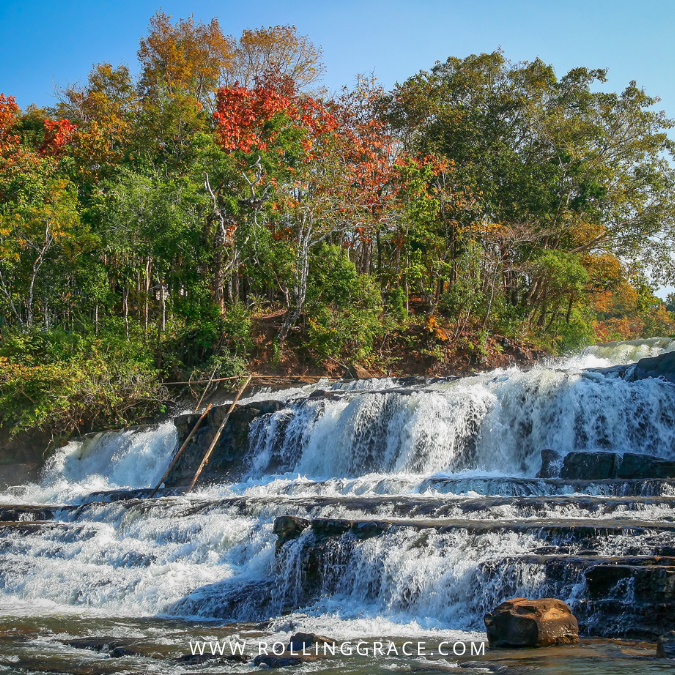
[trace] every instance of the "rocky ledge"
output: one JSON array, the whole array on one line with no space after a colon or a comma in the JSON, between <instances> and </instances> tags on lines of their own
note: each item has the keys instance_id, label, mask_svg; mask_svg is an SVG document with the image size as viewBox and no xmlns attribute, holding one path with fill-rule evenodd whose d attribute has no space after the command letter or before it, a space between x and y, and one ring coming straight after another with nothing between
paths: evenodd
<instances>
[{"instance_id":1,"label":"rocky ledge","mask_svg":"<svg viewBox=\"0 0 675 675\"><path fill-rule=\"evenodd\" d=\"M671 383L675 383L675 352L667 352L654 357L643 358L636 363L624 365L613 366L605 368L593 368L587 370L590 372L594 372L623 379L632 382L650 378L659 378Z\"/></svg>"},{"instance_id":2,"label":"rocky ledge","mask_svg":"<svg viewBox=\"0 0 675 675\"><path fill-rule=\"evenodd\" d=\"M569 598L583 633L589 636L655 639L666 630L675 626L675 523L601 520L588 519L576 521L569 519L542 521L531 520L509 521L454 519L380 519L364 520L279 516L273 524L277 537L277 554L297 566L289 573L297 582L292 595L285 599L287 611L309 604L338 589L339 570L347 569L360 558L358 551L366 540L376 537L392 537L392 546L404 535L410 549L424 548L433 540L436 547L445 545L438 535L450 534L448 545L457 540L454 534L464 530L471 537L491 537L525 533L538 543L533 551L483 562L476 568L476 588L491 587L496 584L507 594L518 590L518 579L525 574L541 578L540 591L554 597ZM617 550L617 555L608 556L601 551L608 549ZM410 598L415 598L415 589L409 589Z\"/></svg>"},{"instance_id":3,"label":"rocky ledge","mask_svg":"<svg viewBox=\"0 0 675 675\"><path fill-rule=\"evenodd\" d=\"M564 456L551 449L546 449L541 452L542 460L541 468L537 476L541 478L560 478L566 480L597 480L620 479L630 480L645 479L668 479L675 478L675 461L655 457L643 454L607 452L603 451L591 452L571 452Z\"/></svg>"},{"instance_id":4,"label":"rocky ledge","mask_svg":"<svg viewBox=\"0 0 675 675\"><path fill-rule=\"evenodd\" d=\"M273 400L235 406L231 415L200 478L200 483L219 482L238 479L245 472L245 460L248 447L248 435L251 422L259 416L273 413L283 408L285 403ZM229 406L218 406L211 409L202 423L191 439L182 455L164 482L165 487L176 487L189 485L228 410ZM195 413L176 417L174 421L178 434L179 447L181 446L201 416Z\"/></svg>"}]
</instances>

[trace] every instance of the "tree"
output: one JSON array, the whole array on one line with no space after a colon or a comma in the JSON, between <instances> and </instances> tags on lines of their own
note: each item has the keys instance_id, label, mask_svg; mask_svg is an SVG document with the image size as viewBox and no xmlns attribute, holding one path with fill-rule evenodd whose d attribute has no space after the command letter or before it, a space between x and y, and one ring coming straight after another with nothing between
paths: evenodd
<instances>
[{"instance_id":1,"label":"tree","mask_svg":"<svg viewBox=\"0 0 675 675\"><path fill-rule=\"evenodd\" d=\"M134 133L135 122L140 111L140 102L128 68L122 65L115 68L107 62L94 66L85 85L72 85L59 92L58 116L76 124L79 132L77 145L74 151L75 161L87 181L96 182L102 178L109 177L130 152Z\"/></svg>"},{"instance_id":2,"label":"tree","mask_svg":"<svg viewBox=\"0 0 675 675\"><path fill-rule=\"evenodd\" d=\"M164 87L170 97L182 93L197 100L201 105L208 106L223 74L230 66L234 57L234 45L232 39L224 37L216 17L207 24L202 22L196 23L192 17L186 20L181 19L175 24L171 23L170 16L160 11L150 19L149 35L141 39L138 57L142 70L139 84L145 97L153 97Z\"/></svg>"},{"instance_id":3,"label":"tree","mask_svg":"<svg viewBox=\"0 0 675 675\"><path fill-rule=\"evenodd\" d=\"M267 73L273 72L292 81L297 89L302 89L318 83L326 69L321 61L322 50L311 42L308 37L298 35L296 26L278 25L273 27L244 30L236 45L232 64L227 70L227 84L231 86L236 82L249 89L264 79Z\"/></svg>"},{"instance_id":4,"label":"tree","mask_svg":"<svg viewBox=\"0 0 675 675\"><path fill-rule=\"evenodd\" d=\"M543 250L592 255L581 260L588 263L597 255L615 255L652 268L664 279L673 274L672 247L675 219L675 175L666 158L674 149L665 132L674 125L663 113L651 109L659 100L648 96L632 81L621 94L594 92L594 83L606 81L606 71L577 68L558 79L552 67L538 60L528 63L509 63L499 51L461 59L453 58L400 84L387 100L389 121L399 130L401 140L411 151L437 154L455 163L458 180L480 197L483 222L510 228L527 228L532 235L503 255L503 285L509 304L523 307L531 302L545 304L543 267L538 273L529 263ZM643 245L648 241L664 243L663 247Z\"/></svg>"}]
</instances>

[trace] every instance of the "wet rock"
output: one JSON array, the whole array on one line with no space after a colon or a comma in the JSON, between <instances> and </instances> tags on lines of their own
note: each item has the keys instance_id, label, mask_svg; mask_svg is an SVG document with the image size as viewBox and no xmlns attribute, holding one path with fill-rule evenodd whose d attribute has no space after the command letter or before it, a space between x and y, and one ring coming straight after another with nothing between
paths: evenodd
<instances>
[{"instance_id":1,"label":"wet rock","mask_svg":"<svg viewBox=\"0 0 675 675\"><path fill-rule=\"evenodd\" d=\"M624 453L617 471L617 478L634 479L652 478L661 479L675 478L675 461L670 461L642 454L628 453Z\"/></svg>"},{"instance_id":2,"label":"wet rock","mask_svg":"<svg viewBox=\"0 0 675 675\"><path fill-rule=\"evenodd\" d=\"M657 639L656 656L660 658L664 658L675 659L675 631L671 631L661 636Z\"/></svg>"},{"instance_id":3,"label":"wet rock","mask_svg":"<svg viewBox=\"0 0 675 675\"><path fill-rule=\"evenodd\" d=\"M289 656L263 655L259 655L255 657L253 664L256 666L264 665L271 668L279 668L301 664L304 660L299 657Z\"/></svg>"},{"instance_id":4,"label":"wet rock","mask_svg":"<svg viewBox=\"0 0 675 675\"><path fill-rule=\"evenodd\" d=\"M92 638L86 638L64 641L62 643L68 646L79 649L86 649L98 652L111 652L118 649L124 649L135 641L127 639L122 639L115 637L94 637Z\"/></svg>"},{"instance_id":5,"label":"wet rock","mask_svg":"<svg viewBox=\"0 0 675 675\"><path fill-rule=\"evenodd\" d=\"M596 565L587 570L585 574L588 597L592 599L601 599L616 594L618 590L620 595L625 596L630 587L631 601L636 602L657 603L675 600L675 567L663 565L650 565L610 564L608 565Z\"/></svg>"},{"instance_id":6,"label":"wet rock","mask_svg":"<svg viewBox=\"0 0 675 675\"><path fill-rule=\"evenodd\" d=\"M661 378L671 383L675 383L675 352L668 352L655 357L645 358L638 361L634 368L627 372L626 379L633 381L651 378Z\"/></svg>"},{"instance_id":7,"label":"wet rock","mask_svg":"<svg viewBox=\"0 0 675 675\"><path fill-rule=\"evenodd\" d=\"M64 510L68 510L73 507L50 507L27 505L14 505L6 506L4 505L0 507L0 521L8 522L45 521L55 519L55 511Z\"/></svg>"},{"instance_id":8,"label":"wet rock","mask_svg":"<svg viewBox=\"0 0 675 675\"><path fill-rule=\"evenodd\" d=\"M545 449L541 451L541 468L535 477L540 478L557 478L560 472L562 461L562 455L553 449Z\"/></svg>"},{"instance_id":9,"label":"wet rock","mask_svg":"<svg viewBox=\"0 0 675 675\"><path fill-rule=\"evenodd\" d=\"M620 462L620 457L617 453L599 452L572 452L565 456L560 474L561 479L584 480L603 480L616 478L618 469Z\"/></svg>"},{"instance_id":10,"label":"wet rock","mask_svg":"<svg viewBox=\"0 0 675 675\"><path fill-rule=\"evenodd\" d=\"M316 518L311 521L312 529L317 536L322 537L338 537L350 531L354 525L353 521L341 519L323 518Z\"/></svg>"},{"instance_id":11,"label":"wet rock","mask_svg":"<svg viewBox=\"0 0 675 675\"><path fill-rule=\"evenodd\" d=\"M110 650L108 653L111 658L118 658L126 656L141 656L141 653L131 649L124 647L117 647Z\"/></svg>"},{"instance_id":12,"label":"wet rock","mask_svg":"<svg viewBox=\"0 0 675 675\"><path fill-rule=\"evenodd\" d=\"M570 644L578 641L578 624L569 607L562 601L551 598L532 600L517 598L502 603L491 613L486 614L484 618L490 648L529 647L541 647L562 644Z\"/></svg>"},{"instance_id":13,"label":"wet rock","mask_svg":"<svg viewBox=\"0 0 675 675\"><path fill-rule=\"evenodd\" d=\"M245 467L244 461L248 450L248 433L251 422L261 415L272 413L283 408L285 404L281 401L271 400L235 406L206 466L200 478L200 484L237 479L244 473ZM180 458L164 482L166 487L173 487L189 485L203 457L211 443L230 405L223 405L212 408L199 428L192 437ZM197 414L189 414L176 417L174 423L178 432L179 447L183 443L201 416Z\"/></svg>"},{"instance_id":14,"label":"wet rock","mask_svg":"<svg viewBox=\"0 0 675 675\"><path fill-rule=\"evenodd\" d=\"M308 519L292 516L280 516L275 519L273 527L273 532L278 536L278 545L280 546L290 540L297 538L311 523Z\"/></svg>"},{"instance_id":15,"label":"wet rock","mask_svg":"<svg viewBox=\"0 0 675 675\"><path fill-rule=\"evenodd\" d=\"M291 636L288 649L296 652L301 650L304 648L308 648L316 644L326 644L335 645L336 641L331 638L312 633L304 633L300 632Z\"/></svg>"},{"instance_id":16,"label":"wet rock","mask_svg":"<svg viewBox=\"0 0 675 675\"><path fill-rule=\"evenodd\" d=\"M172 660L176 663L179 663L185 665L199 665L203 663L207 663L212 664L232 662L239 663L248 663L249 659L246 655L236 654L217 655L211 654L185 654Z\"/></svg>"},{"instance_id":17,"label":"wet rock","mask_svg":"<svg viewBox=\"0 0 675 675\"><path fill-rule=\"evenodd\" d=\"M571 452L564 459L560 475L562 479L583 480L590 480L625 479L629 480L648 479L666 479L675 478L675 462L643 454L629 453L622 454L603 452ZM543 454L543 450L542 455L542 470L544 469Z\"/></svg>"}]
</instances>

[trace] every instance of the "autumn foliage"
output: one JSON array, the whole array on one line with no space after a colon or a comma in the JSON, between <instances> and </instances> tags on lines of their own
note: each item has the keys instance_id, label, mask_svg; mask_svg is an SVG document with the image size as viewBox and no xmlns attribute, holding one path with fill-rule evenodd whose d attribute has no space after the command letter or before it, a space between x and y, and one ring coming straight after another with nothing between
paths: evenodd
<instances>
[{"instance_id":1,"label":"autumn foliage","mask_svg":"<svg viewBox=\"0 0 675 675\"><path fill-rule=\"evenodd\" d=\"M84 82L61 89L54 109L19 108L11 95L0 94L0 349L0 395L18 405L22 375L34 383L38 414L25 411L25 423L53 425L61 414L73 429L93 411L93 396L104 396L110 420L124 417L127 405L146 412L157 403L157 380L241 373L253 359L259 368L331 370L339 374L356 361L380 372L445 372L458 363L469 369L499 362L506 344L535 345L554 352L598 341L675 332L670 312L654 294L656 286L674 281L675 174L667 158L674 148L666 133L674 124L634 82L618 93L597 92L607 72L579 67L560 77L542 60L511 64L501 52L448 59L385 92L373 78L358 77L353 85L331 96L317 88L323 69L321 49L291 26L262 27L227 36L218 20L174 19L158 11L138 47L139 77L128 66L97 63ZM144 379L136 389L103 392L95 383L115 379L115 364L98 350L102 343L115 344L115 362L136 364ZM96 356L81 373L59 349L60 344L96 344ZM47 385L50 377L69 393L65 400ZM50 369L40 370L39 350L50 354ZM59 335L49 345L36 348L34 340Z\"/></svg>"}]
</instances>

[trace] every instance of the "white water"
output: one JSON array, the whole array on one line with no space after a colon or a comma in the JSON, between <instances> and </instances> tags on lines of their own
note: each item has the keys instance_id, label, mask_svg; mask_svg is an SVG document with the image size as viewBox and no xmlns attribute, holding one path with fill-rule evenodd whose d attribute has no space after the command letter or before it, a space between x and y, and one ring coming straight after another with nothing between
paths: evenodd
<instances>
[{"instance_id":1,"label":"white water","mask_svg":"<svg viewBox=\"0 0 675 675\"><path fill-rule=\"evenodd\" d=\"M627 359L643 353L651 355L674 347L674 340L662 339L641 344L593 347L575 358L525 372L515 367L450 382L433 384L408 394L386 393L341 396L336 400L297 400L270 417L254 421L251 475L264 476L271 461L290 472L317 478L354 477L376 472L390 474L427 474L462 471L497 472L506 475L534 476L540 467L540 450L550 447L563 455L576 450L636 452L672 459L675 446L675 386L659 380L645 380L633 383L584 369L628 363ZM395 383L379 382L379 390L395 389Z\"/></svg>"},{"instance_id":2,"label":"white water","mask_svg":"<svg viewBox=\"0 0 675 675\"><path fill-rule=\"evenodd\" d=\"M289 605L295 626L340 635L389 633L453 629L480 630L483 613L506 596L542 594L547 589L541 566L517 559L552 544L576 547L575 542L534 530L509 530L506 524L538 520L673 521L671 501L625 503L604 502L590 509L581 502L533 504L499 503L465 511L463 504L484 494L571 494L574 488L529 480L539 469L539 450L550 447L565 453L580 449L630 451L672 458L675 445L675 386L654 380L629 383L583 369L614 365L675 348L675 340L590 348L578 356L525 372L514 367L456 381L414 386L411 393L396 393L400 387L393 379L333 385L335 400L306 398L316 388L328 388L327 383L252 398L290 400L287 408L253 423L250 474L240 483L207 487L190 496L105 503L91 494L105 489L150 487L162 476L178 440L171 422L146 431L105 434L64 447L49 461L40 485L28 486L0 495L0 503L90 504L61 511L58 524L34 531L0 531L0 604L60 613L65 608L106 616L177 616L256 620L279 615ZM483 522L503 521L506 527L478 535L465 527L445 532L404 528L336 550L322 566L329 578L319 598L305 596L300 577L306 533L275 556L274 517L281 515L360 519L398 517L395 505L382 502L370 507L344 498L387 496L416 497L426 512L405 518L441 517ZM598 555L658 554L665 545L675 546L675 534L642 532L606 537L592 543ZM278 475L271 475L266 468L272 460L282 463ZM282 631L286 618L276 618L275 626ZM592 486L588 492L602 494L602 487ZM579 589L568 584L569 599Z\"/></svg>"}]
</instances>

